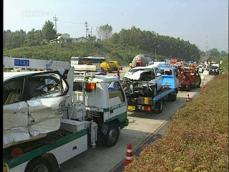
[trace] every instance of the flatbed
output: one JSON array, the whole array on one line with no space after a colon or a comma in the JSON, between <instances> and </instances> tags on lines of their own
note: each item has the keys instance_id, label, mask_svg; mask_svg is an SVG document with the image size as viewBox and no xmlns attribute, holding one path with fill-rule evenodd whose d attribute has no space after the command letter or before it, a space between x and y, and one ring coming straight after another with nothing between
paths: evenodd
<instances>
[{"instance_id":1,"label":"flatbed","mask_svg":"<svg viewBox=\"0 0 229 172\"><path fill-rule=\"evenodd\" d=\"M153 111L157 113L161 113L163 110L163 105L165 101L175 101L178 91L178 87L177 89L178 84L177 81L174 67L172 66L162 65L164 66L159 67L161 71L162 75L161 81L160 81L163 88L161 91L156 94L157 95L152 97L146 96L141 96L134 98L128 98L128 110L131 111L149 111L147 112Z\"/></svg>"}]
</instances>

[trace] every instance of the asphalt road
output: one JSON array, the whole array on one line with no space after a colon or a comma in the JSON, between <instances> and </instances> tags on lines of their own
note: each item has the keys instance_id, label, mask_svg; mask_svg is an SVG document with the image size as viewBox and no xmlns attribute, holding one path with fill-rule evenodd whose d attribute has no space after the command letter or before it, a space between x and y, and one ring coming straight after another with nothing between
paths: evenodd
<instances>
[{"instance_id":1,"label":"asphalt road","mask_svg":"<svg viewBox=\"0 0 229 172\"><path fill-rule=\"evenodd\" d=\"M110 148L98 147L94 149L90 148L89 150L74 158L68 161L61 165L61 172L92 172L96 171L100 172L119 171L121 163L125 156L127 144L131 143L134 150L138 150L147 139L154 134L154 136L158 136L156 134L169 122L172 116L176 111L178 109L185 105L185 99L188 93L191 98L199 94L199 89L195 89L188 92L182 91L178 93L176 101L172 102L166 102L163 112L160 114L156 114L151 112L145 113L135 113L137 112L128 113L129 125L123 129L121 131L119 140L115 146ZM214 77L213 76L205 75L201 75L202 80L204 84L205 84Z\"/></svg>"}]
</instances>

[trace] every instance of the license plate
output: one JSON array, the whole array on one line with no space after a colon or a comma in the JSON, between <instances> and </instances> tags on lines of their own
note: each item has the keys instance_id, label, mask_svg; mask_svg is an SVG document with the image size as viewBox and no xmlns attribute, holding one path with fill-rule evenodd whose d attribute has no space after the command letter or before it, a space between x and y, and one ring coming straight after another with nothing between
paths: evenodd
<instances>
[{"instance_id":1,"label":"license plate","mask_svg":"<svg viewBox=\"0 0 229 172\"><path fill-rule=\"evenodd\" d=\"M134 111L136 109L135 106L128 106L128 110L130 111Z\"/></svg>"}]
</instances>

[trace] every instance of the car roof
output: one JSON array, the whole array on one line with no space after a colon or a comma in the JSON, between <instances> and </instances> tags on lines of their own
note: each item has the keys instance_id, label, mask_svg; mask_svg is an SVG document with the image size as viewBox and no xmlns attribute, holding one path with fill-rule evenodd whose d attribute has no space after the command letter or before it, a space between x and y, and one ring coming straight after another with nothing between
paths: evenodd
<instances>
[{"instance_id":1,"label":"car roof","mask_svg":"<svg viewBox=\"0 0 229 172\"><path fill-rule=\"evenodd\" d=\"M41 73L44 71L26 71L24 72L4 72L3 75L3 79L4 81L12 78L16 78L22 76L26 76L31 75L37 73Z\"/></svg>"}]
</instances>

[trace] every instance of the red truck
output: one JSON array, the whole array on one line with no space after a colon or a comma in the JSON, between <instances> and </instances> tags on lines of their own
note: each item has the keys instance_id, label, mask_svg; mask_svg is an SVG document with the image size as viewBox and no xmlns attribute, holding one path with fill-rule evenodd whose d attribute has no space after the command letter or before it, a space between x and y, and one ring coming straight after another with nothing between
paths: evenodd
<instances>
[{"instance_id":1,"label":"red truck","mask_svg":"<svg viewBox=\"0 0 229 172\"><path fill-rule=\"evenodd\" d=\"M195 68L187 67L179 67L177 70L179 83L179 87L178 85L179 90L183 90L190 91L191 88L199 88L201 84L201 78L198 72Z\"/></svg>"}]
</instances>

